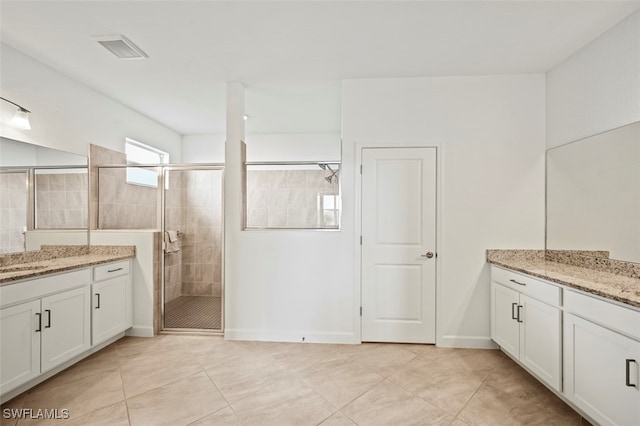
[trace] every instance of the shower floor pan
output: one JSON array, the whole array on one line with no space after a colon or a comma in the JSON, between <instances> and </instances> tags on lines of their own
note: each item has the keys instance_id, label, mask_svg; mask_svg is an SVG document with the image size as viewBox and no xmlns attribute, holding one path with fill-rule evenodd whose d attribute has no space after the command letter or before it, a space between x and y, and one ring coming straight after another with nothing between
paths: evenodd
<instances>
[{"instance_id":1,"label":"shower floor pan","mask_svg":"<svg viewBox=\"0 0 640 426\"><path fill-rule=\"evenodd\" d=\"M198 329L221 330L221 321L222 317L221 310L221 297L217 296L181 296L165 304L165 328L177 328Z\"/></svg>"}]
</instances>

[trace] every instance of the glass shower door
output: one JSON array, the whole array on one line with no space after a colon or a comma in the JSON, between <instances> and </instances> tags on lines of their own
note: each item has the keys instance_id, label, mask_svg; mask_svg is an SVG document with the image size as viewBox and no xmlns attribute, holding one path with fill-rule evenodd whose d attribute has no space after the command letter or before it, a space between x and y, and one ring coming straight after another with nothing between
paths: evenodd
<instances>
[{"instance_id":1,"label":"glass shower door","mask_svg":"<svg viewBox=\"0 0 640 426\"><path fill-rule=\"evenodd\" d=\"M168 166L165 170L165 184L163 232L164 244L164 264L163 313L165 330L203 330L217 332L223 332L223 281L222 277L223 235L222 207L223 171L220 167L197 168L175 167Z\"/></svg>"}]
</instances>

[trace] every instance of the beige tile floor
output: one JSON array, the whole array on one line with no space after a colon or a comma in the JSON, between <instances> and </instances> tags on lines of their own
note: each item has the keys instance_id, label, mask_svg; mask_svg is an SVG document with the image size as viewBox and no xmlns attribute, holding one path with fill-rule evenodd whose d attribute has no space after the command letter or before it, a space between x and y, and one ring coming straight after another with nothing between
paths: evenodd
<instances>
[{"instance_id":1,"label":"beige tile floor","mask_svg":"<svg viewBox=\"0 0 640 426\"><path fill-rule=\"evenodd\" d=\"M2 420L2 425L60 424L77 426L98 425L200 425L312 425L335 426L360 425L581 425L581 417L500 351L437 348L429 345L373 344L351 345L331 345L225 341L221 337L163 335L153 338L124 338L5 404L2 408L69 409L69 420Z\"/></svg>"}]
</instances>

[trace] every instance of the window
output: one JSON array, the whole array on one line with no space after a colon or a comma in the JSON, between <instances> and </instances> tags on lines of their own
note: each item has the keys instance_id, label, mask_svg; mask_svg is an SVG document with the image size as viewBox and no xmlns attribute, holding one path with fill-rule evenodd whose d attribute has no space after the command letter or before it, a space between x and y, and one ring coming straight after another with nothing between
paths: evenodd
<instances>
[{"instance_id":1,"label":"window","mask_svg":"<svg viewBox=\"0 0 640 426\"><path fill-rule=\"evenodd\" d=\"M165 164L169 163L169 154L165 152L147 145L143 144L132 139L126 138L125 149L128 164ZM144 186L157 187L157 175L156 171L147 169L131 167L126 171L126 183L135 184ZM166 183L168 186L168 179Z\"/></svg>"}]
</instances>

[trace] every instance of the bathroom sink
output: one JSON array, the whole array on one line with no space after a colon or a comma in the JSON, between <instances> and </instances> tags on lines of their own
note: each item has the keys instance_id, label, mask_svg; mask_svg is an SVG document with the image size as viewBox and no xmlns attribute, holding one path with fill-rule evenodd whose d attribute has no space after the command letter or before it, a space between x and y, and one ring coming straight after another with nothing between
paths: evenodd
<instances>
[{"instance_id":1,"label":"bathroom sink","mask_svg":"<svg viewBox=\"0 0 640 426\"><path fill-rule=\"evenodd\" d=\"M17 272L30 271L34 271L46 268L46 266L40 265L10 265L12 266L0 267L0 273Z\"/></svg>"}]
</instances>

